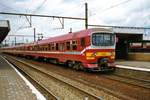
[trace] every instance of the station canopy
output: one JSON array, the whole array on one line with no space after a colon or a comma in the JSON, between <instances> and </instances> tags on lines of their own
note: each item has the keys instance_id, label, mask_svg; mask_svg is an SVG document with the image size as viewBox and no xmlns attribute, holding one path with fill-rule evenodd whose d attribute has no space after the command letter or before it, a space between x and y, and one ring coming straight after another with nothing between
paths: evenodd
<instances>
[{"instance_id":1,"label":"station canopy","mask_svg":"<svg viewBox=\"0 0 150 100\"><path fill-rule=\"evenodd\" d=\"M9 21L8 20L0 20L0 43L3 41L8 34L9 30L10 32L10 28Z\"/></svg>"}]
</instances>

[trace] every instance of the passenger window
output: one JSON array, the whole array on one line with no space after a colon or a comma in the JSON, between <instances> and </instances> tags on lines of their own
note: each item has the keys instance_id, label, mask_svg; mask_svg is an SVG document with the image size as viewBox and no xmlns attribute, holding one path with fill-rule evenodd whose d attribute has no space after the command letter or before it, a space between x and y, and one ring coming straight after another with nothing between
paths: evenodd
<instances>
[{"instance_id":1,"label":"passenger window","mask_svg":"<svg viewBox=\"0 0 150 100\"><path fill-rule=\"evenodd\" d=\"M48 50L51 50L51 46L52 45L48 44Z\"/></svg>"},{"instance_id":2,"label":"passenger window","mask_svg":"<svg viewBox=\"0 0 150 100\"><path fill-rule=\"evenodd\" d=\"M45 45L45 51L49 50L48 49L48 45Z\"/></svg>"},{"instance_id":3,"label":"passenger window","mask_svg":"<svg viewBox=\"0 0 150 100\"><path fill-rule=\"evenodd\" d=\"M37 46L35 45L34 47L34 51L37 51Z\"/></svg>"},{"instance_id":4,"label":"passenger window","mask_svg":"<svg viewBox=\"0 0 150 100\"><path fill-rule=\"evenodd\" d=\"M77 50L77 41L75 39L72 43L72 46L73 50Z\"/></svg>"},{"instance_id":5,"label":"passenger window","mask_svg":"<svg viewBox=\"0 0 150 100\"><path fill-rule=\"evenodd\" d=\"M66 42L66 49L69 50L70 50L70 42Z\"/></svg>"},{"instance_id":6,"label":"passenger window","mask_svg":"<svg viewBox=\"0 0 150 100\"><path fill-rule=\"evenodd\" d=\"M85 38L81 38L80 43L82 47L85 47Z\"/></svg>"},{"instance_id":7,"label":"passenger window","mask_svg":"<svg viewBox=\"0 0 150 100\"><path fill-rule=\"evenodd\" d=\"M36 45L35 47L37 52L39 49L39 45Z\"/></svg>"},{"instance_id":8,"label":"passenger window","mask_svg":"<svg viewBox=\"0 0 150 100\"><path fill-rule=\"evenodd\" d=\"M51 50L54 50L54 44L51 44Z\"/></svg>"},{"instance_id":9,"label":"passenger window","mask_svg":"<svg viewBox=\"0 0 150 100\"><path fill-rule=\"evenodd\" d=\"M64 49L64 43L60 43L59 46L59 50L63 51Z\"/></svg>"},{"instance_id":10,"label":"passenger window","mask_svg":"<svg viewBox=\"0 0 150 100\"><path fill-rule=\"evenodd\" d=\"M58 43L56 43L56 50L58 50Z\"/></svg>"}]
</instances>

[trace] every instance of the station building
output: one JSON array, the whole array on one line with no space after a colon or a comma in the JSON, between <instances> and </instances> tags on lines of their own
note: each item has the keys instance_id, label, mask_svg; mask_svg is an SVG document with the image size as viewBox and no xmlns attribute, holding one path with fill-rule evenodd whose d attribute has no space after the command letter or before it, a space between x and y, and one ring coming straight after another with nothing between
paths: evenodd
<instances>
[{"instance_id":1,"label":"station building","mask_svg":"<svg viewBox=\"0 0 150 100\"><path fill-rule=\"evenodd\" d=\"M149 48L144 48L144 45L142 44L147 43L147 47L148 45L150 46L150 32L150 28L138 27L125 27L113 26L112 28L115 33L117 38L116 45L116 59L125 59L127 60L131 58L131 56L139 57L135 55L137 55L137 52L135 51L138 51L138 55L141 51L142 53L142 57L145 57L150 60L150 48L149 46ZM138 46L139 46L139 48L135 48L137 49L131 53L130 46L131 43L133 43ZM143 55L146 51L147 54L145 55ZM144 59L144 58L140 58L143 59ZM133 54L134 52L134 56ZM145 56L149 56L147 57ZM132 60L134 60L133 58Z\"/></svg>"}]
</instances>

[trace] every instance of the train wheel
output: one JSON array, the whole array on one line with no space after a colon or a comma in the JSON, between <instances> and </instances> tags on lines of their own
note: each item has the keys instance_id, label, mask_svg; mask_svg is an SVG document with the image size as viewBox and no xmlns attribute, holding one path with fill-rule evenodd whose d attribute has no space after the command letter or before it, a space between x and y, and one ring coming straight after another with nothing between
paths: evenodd
<instances>
[{"instance_id":1,"label":"train wheel","mask_svg":"<svg viewBox=\"0 0 150 100\"><path fill-rule=\"evenodd\" d=\"M113 67L112 70L113 72L116 71L116 67Z\"/></svg>"},{"instance_id":2,"label":"train wheel","mask_svg":"<svg viewBox=\"0 0 150 100\"><path fill-rule=\"evenodd\" d=\"M74 69L79 70L83 70L84 69L82 63L80 62L75 62L74 66L73 67Z\"/></svg>"},{"instance_id":3,"label":"train wheel","mask_svg":"<svg viewBox=\"0 0 150 100\"><path fill-rule=\"evenodd\" d=\"M67 67L68 67L72 68L74 65L75 64L71 61L67 61Z\"/></svg>"}]
</instances>

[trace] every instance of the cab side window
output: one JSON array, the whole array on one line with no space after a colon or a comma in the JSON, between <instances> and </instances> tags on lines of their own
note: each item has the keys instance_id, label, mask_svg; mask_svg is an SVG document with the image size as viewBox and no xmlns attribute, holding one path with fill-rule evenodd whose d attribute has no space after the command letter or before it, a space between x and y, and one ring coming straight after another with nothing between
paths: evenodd
<instances>
[{"instance_id":1,"label":"cab side window","mask_svg":"<svg viewBox=\"0 0 150 100\"><path fill-rule=\"evenodd\" d=\"M78 41L74 40L72 42L72 48L73 50L77 50L77 42Z\"/></svg>"},{"instance_id":2,"label":"cab side window","mask_svg":"<svg viewBox=\"0 0 150 100\"><path fill-rule=\"evenodd\" d=\"M85 38L81 38L80 41L80 43L82 47L85 47Z\"/></svg>"},{"instance_id":3,"label":"cab side window","mask_svg":"<svg viewBox=\"0 0 150 100\"><path fill-rule=\"evenodd\" d=\"M72 49L70 47L70 42L68 42L70 41L66 42L66 49L68 50Z\"/></svg>"}]
</instances>

